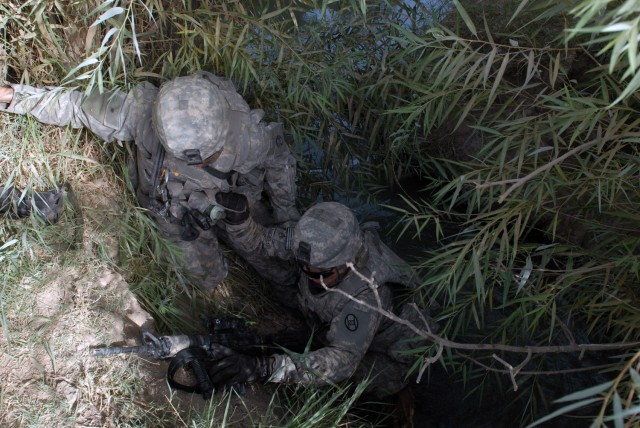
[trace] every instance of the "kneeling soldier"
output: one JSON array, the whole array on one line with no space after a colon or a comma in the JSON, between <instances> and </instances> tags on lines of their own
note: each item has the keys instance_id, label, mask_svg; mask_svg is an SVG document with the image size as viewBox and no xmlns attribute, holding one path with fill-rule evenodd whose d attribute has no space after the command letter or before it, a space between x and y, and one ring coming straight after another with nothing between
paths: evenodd
<instances>
[{"instance_id":1,"label":"kneeling soldier","mask_svg":"<svg viewBox=\"0 0 640 428\"><path fill-rule=\"evenodd\" d=\"M381 242L375 230L360 226L353 212L342 204L331 202L320 203L309 209L291 229L261 226L249 216L246 199L241 194L218 194L218 202L228 209L226 214L227 230L241 249L240 253L262 274L269 278L278 276L268 271L283 265L271 263L276 259L294 259L298 286L289 288L289 300L297 296L298 306L319 336L323 346L299 357L284 354L275 354L265 358L234 354L213 363L209 371L214 384L227 386L256 380L319 385L335 383L351 378L359 381L370 375L372 379L367 391L381 397L395 393L407 385L407 374L415 358L406 352L424 345L408 327L391 320L379 312L354 301L338 290L374 307L391 312L423 329L436 327L425 312L407 302L401 303L403 292L415 287L415 275L406 263ZM357 271L367 278L374 277L376 289L346 265L353 262Z\"/></svg>"}]
</instances>

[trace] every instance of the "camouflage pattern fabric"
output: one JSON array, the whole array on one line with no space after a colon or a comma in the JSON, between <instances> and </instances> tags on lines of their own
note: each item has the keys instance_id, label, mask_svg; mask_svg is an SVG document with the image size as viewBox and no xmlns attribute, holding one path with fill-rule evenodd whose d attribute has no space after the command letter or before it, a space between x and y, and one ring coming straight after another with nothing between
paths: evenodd
<instances>
[{"instance_id":1,"label":"camouflage pattern fabric","mask_svg":"<svg viewBox=\"0 0 640 428\"><path fill-rule=\"evenodd\" d=\"M174 230L186 212L194 210L202 211L215 204L215 192L232 191L247 195L251 212L265 224L297 220L299 215L295 207L295 159L283 138L282 124L260 122L264 114L261 110L251 110L234 88L232 83L207 72L198 72L194 76L218 87L221 101L226 103L229 135L221 156L209 166L224 175L215 176L201 168L190 165L168 152L165 157L161 182L164 190L156 195L152 188L153 163L161 145L153 120L153 108L159 89L150 83L139 84L128 92L116 90L86 94L80 91L67 91L57 87L37 88L25 85L10 84L16 93L10 105L0 104L0 111L30 115L42 123L77 128L86 127L104 141L132 141L135 145L135 157L129 161L129 173L141 206L156 211L158 205L166 206L166 211L157 217L162 231L184 251L188 269L206 290L211 290L227 273L226 261L218 245L216 235L226 236L222 228L216 227L201 232L202 238L184 242L182 235ZM264 210L263 190L266 191L271 212ZM233 248L234 242L226 242Z\"/></svg>"},{"instance_id":2,"label":"camouflage pattern fabric","mask_svg":"<svg viewBox=\"0 0 640 428\"><path fill-rule=\"evenodd\" d=\"M359 381L370 375L374 378L368 391L381 397L397 392L407 384L405 377L414 360L404 354L405 350L425 345L423 340L415 340L415 334L406 326L393 322L379 313L354 302L341 294L325 290L309 282L306 276L298 273L296 285L289 285L287 298L291 301L296 296L299 310L304 313L311 327L320 332L324 346L297 358L282 354L272 355L272 374L270 381L309 385L313 384L322 385L338 382L351 378ZM418 326L423 326L425 319L430 323L429 327L435 332L436 327L425 312L418 313L413 307L407 304L394 308L398 288L415 286L416 277L406 263L386 246L373 231L367 230L364 234L364 253L357 268L365 277L375 272L378 295L382 308L407 318ZM258 271L267 278L280 276L293 277L292 270L300 270L293 262L293 254L285 244L287 233L283 227L264 227L250 218L244 223L232 226L228 225L226 230L242 254L251 254L249 262L255 265ZM334 286L361 301L377 307L375 292L352 271L339 284ZM278 272L281 266L272 262L279 259L291 261L290 269Z\"/></svg>"},{"instance_id":3,"label":"camouflage pattern fabric","mask_svg":"<svg viewBox=\"0 0 640 428\"><path fill-rule=\"evenodd\" d=\"M164 83L161 87L153 107L153 121L155 129L163 145L169 153L184 161L188 160L182 156L186 150L195 150L202 161L222 149L225 144L234 144L230 141L231 133L231 109L227 100L231 94L238 94L234 91L226 90L220 87L219 79L213 80L211 75L207 73L199 73L194 75L179 77ZM250 111L249 107L240 96L242 110L246 112Z\"/></svg>"},{"instance_id":4,"label":"camouflage pattern fabric","mask_svg":"<svg viewBox=\"0 0 640 428\"><path fill-rule=\"evenodd\" d=\"M304 263L315 268L329 269L349 262L358 263L357 259L363 243L363 234L357 219L352 211L344 205L336 202L323 202L313 206L306 211L304 216L296 223L294 236L293 247L296 257L307 259ZM307 248L300 247L303 243Z\"/></svg>"}]
</instances>

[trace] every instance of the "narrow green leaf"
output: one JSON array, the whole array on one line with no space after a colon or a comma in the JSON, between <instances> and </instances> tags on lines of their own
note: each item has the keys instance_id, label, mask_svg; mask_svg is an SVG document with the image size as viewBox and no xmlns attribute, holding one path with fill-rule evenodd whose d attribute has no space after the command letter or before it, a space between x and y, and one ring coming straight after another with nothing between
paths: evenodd
<instances>
[{"instance_id":1,"label":"narrow green leaf","mask_svg":"<svg viewBox=\"0 0 640 428\"><path fill-rule=\"evenodd\" d=\"M466 117L471 109L475 106L477 97L478 97L478 93L475 93L472 97L467 103L461 115L457 122L455 127L454 130L457 130L463 122Z\"/></svg>"},{"instance_id":2,"label":"narrow green leaf","mask_svg":"<svg viewBox=\"0 0 640 428\"><path fill-rule=\"evenodd\" d=\"M487 85L487 80L489 79L491 70L493 66L495 57L497 53L498 49L494 46L488 57L486 65L483 71L483 85Z\"/></svg>"},{"instance_id":3,"label":"narrow green leaf","mask_svg":"<svg viewBox=\"0 0 640 428\"><path fill-rule=\"evenodd\" d=\"M101 15L91 26L92 27L96 26L109 19L115 16L122 14L125 10L124 8L120 7L113 7Z\"/></svg>"},{"instance_id":4,"label":"narrow green leaf","mask_svg":"<svg viewBox=\"0 0 640 428\"><path fill-rule=\"evenodd\" d=\"M640 414L640 405L636 405L619 413L617 413L611 416L606 417L602 420L607 422L615 419L616 417L625 418L629 416L632 416Z\"/></svg>"},{"instance_id":5,"label":"narrow green leaf","mask_svg":"<svg viewBox=\"0 0 640 428\"><path fill-rule=\"evenodd\" d=\"M627 22L622 22L614 24L613 24L606 27L601 30L601 32L607 33L608 32L622 32L627 31L631 29L631 25Z\"/></svg>"},{"instance_id":6,"label":"narrow green leaf","mask_svg":"<svg viewBox=\"0 0 640 428\"><path fill-rule=\"evenodd\" d=\"M524 268L521 271L519 275L518 286L516 293L516 294L519 293L526 284L529 279L530 275L531 275L533 266L531 256L530 258L530 254L527 258Z\"/></svg>"},{"instance_id":7,"label":"narrow green leaf","mask_svg":"<svg viewBox=\"0 0 640 428\"><path fill-rule=\"evenodd\" d=\"M551 87L555 89L555 84L558 76L560 65L560 52L558 52L554 61L551 61L550 68L550 83Z\"/></svg>"},{"instance_id":8,"label":"narrow green leaf","mask_svg":"<svg viewBox=\"0 0 640 428\"><path fill-rule=\"evenodd\" d=\"M0 247L0 251L6 250L6 249L20 241L17 240L19 239L12 239Z\"/></svg>"},{"instance_id":9,"label":"narrow green leaf","mask_svg":"<svg viewBox=\"0 0 640 428\"><path fill-rule=\"evenodd\" d=\"M629 32L627 47L628 45L628 54L629 66L635 73L638 66L637 61L637 55L638 33L638 19L636 19L633 24Z\"/></svg>"},{"instance_id":10,"label":"narrow green leaf","mask_svg":"<svg viewBox=\"0 0 640 428\"><path fill-rule=\"evenodd\" d=\"M486 17L487 16L483 14L483 22L486 35L487 38L489 43L492 45L496 44L495 43L490 31L488 23Z\"/></svg>"},{"instance_id":11,"label":"narrow green leaf","mask_svg":"<svg viewBox=\"0 0 640 428\"><path fill-rule=\"evenodd\" d=\"M64 81L73 75L83 67L95 64L99 62L98 58L94 57L90 57L82 62L77 66L70 71L70 72L65 76ZM83 75L78 77L76 78L78 79L87 78L88 76Z\"/></svg>"},{"instance_id":12,"label":"narrow green leaf","mask_svg":"<svg viewBox=\"0 0 640 428\"><path fill-rule=\"evenodd\" d=\"M99 93L103 93L104 91L103 71L102 68L98 68L97 71L97 81Z\"/></svg>"},{"instance_id":13,"label":"narrow green leaf","mask_svg":"<svg viewBox=\"0 0 640 428\"><path fill-rule=\"evenodd\" d=\"M555 329L556 320L557 314L557 310L556 301L554 300L552 304L551 313L551 319L549 331L549 339L550 344L553 338L553 333Z\"/></svg>"},{"instance_id":14,"label":"narrow green leaf","mask_svg":"<svg viewBox=\"0 0 640 428\"><path fill-rule=\"evenodd\" d=\"M633 381L634 385L635 388L637 392L640 392L640 374L634 368L630 368L629 370L629 374Z\"/></svg>"},{"instance_id":15,"label":"narrow green leaf","mask_svg":"<svg viewBox=\"0 0 640 428\"><path fill-rule=\"evenodd\" d=\"M495 100L496 92L501 83L506 69L509 62L510 56L509 52L507 52L504 57L501 64L500 68L495 78L494 79L494 83L491 90L487 104L483 113L483 117L484 117Z\"/></svg>"},{"instance_id":16,"label":"narrow green leaf","mask_svg":"<svg viewBox=\"0 0 640 428\"><path fill-rule=\"evenodd\" d=\"M551 146L543 146L545 147L541 147L527 154L528 157L534 156L540 153L553 150L553 147Z\"/></svg>"},{"instance_id":17,"label":"narrow green leaf","mask_svg":"<svg viewBox=\"0 0 640 428\"><path fill-rule=\"evenodd\" d=\"M143 65L142 62L142 58L138 40L135 27L134 14L131 14L130 16L131 32L131 36L138 59L141 66Z\"/></svg>"},{"instance_id":18,"label":"narrow green leaf","mask_svg":"<svg viewBox=\"0 0 640 428\"><path fill-rule=\"evenodd\" d=\"M112 27L106 34L102 41L101 46L101 48L105 46L114 34L118 31L120 30L116 29L118 28Z\"/></svg>"},{"instance_id":19,"label":"narrow green leaf","mask_svg":"<svg viewBox=\"0 0 640 428\"><path fill-rule=\"evenodd\" d=\"M522 0L520 4L510 19L508 23L508 25L515 19L529 2L529 0Z\"/></svg>"},{"instance_id":20,"label":"narrow green leaf","mask_svg":"<svg viewBox=\"0 0 640 428\"><path fill-rule=\"evenodd\" d=\"M527 69L525 81L523 85L524 86L526 86L530 81L536 73L537 69L536 65L535 64L535 58L534 51L535 50L531 49L527 57Z\"/></svg>"},{"instance_id":21,"label":"narrow green leaf","mask_svg":"<svg viewBox=\"0 0 640 428\"><path fill-rule=\"evenodd\" d=\"M613 397L613 415L612 415L614 422L614 428L624 428L624 420L621 415L623 411L620 396L616 390Z\"/></svg>"},{"instance_id":22,"label":"narrow green leaf","mask_svg":"<svg viewBox=\"0 0 640 428\"><path fill-rule=\"evenodd\" d=\"M633 77L633 79L626 85L625 89L616 100L613 101L609 107L611 107L617 104L629 95L636 92L640 87L640 72Z\"/></svg>"},{"instance_id":23,"label":"narrow green leaf","mask_svg":"<svg viewBox=\"0 0 640 428\"><path fill-rule=\"evenodd\" d=\"M573 393L565 396L558 399L553 402L558 403L573 401L583 399L588 397L592 397L610 389L614 382L615 381L610 381Z\"/></svg>"},{"instance_id":24,"label":"narrow green leaf","mask_svg":"<svg viewBox=\"0 0 640 428\"><path fill-rule=\"evenodd\" d=\"M472 259L474 274L475 283L476 291L478 298L484 299L485 293L485 289L484 285L485 283L480 264L478 253L475 249L472 254Z\"/></svg>"},{"instance_id":25,"label":"narrow green leaf","mask_svg":"<svg viewBox=\"0 0 640 428\"><path fill-rule=\"evenodd\" d=\"M261 16L260 19L261 21L265 21L277 16L288 11L290 9L286 8L282 8L270 12L266 14Z\"/></svg>"},{"instance_id":26,"label":"narrow green leaf","mask_svg":"<svg viewBox=\"0 0 640 428\"><path fill-rule=\"evenodd\" d=\"M453 2L461 17L469 30L475 36L477 36L477 31L475 26L468 14L461 4L460 4L459 0L453 0Z\"/></svg>"},{"instance_id":27,"label":"narrow green leaf","mask_svg":"<svg viewBox=\"0 0 640 428\"><path fill-rule=\"evenodd\" d=\"M329 2L328 0L323 0L322 3L320 16L321 16L323 20L326 20L326 14L327 6Z\"/></svg>"},{"instance_id":28,"label":"narrow green leaf","mask_svg":"<svg viewBox=\"0 0 640 428\"><path fill-rule=\"evenodd\" d=\"M367 19L366 18L367 11L366 0L359 0L360 11L361 11L363 18Z\"/></svg>"},{"instance_id":29,"label":"narrow green leaf","mask_svg":"<svg viewBox=\"0 0 640 428\"><path fill-rule=\"evenodd\" d=\"M601 398L590 399L581 401L561 408L550 414L529 424L524 428L532 428L540 425L544 423L561 415L568 413L572 411L589 405L602 400Z\"/></svg>"}]
</instances>

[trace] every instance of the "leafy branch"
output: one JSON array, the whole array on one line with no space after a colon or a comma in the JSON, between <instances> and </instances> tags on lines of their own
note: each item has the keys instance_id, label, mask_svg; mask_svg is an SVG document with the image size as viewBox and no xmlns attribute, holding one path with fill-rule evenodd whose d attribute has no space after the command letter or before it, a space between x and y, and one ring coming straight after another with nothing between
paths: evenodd
<instances>
[{"instance_id":1,"label":"leafy branch","mask_svg":"<svg viewBox=\"0 0 640 428\"><path fill-rule=\"evenodd\" d=\"M529 362L533 354L565 353L576 352L583 353L587 351L604 351L634 348L640 346L640 342L628 342L593 344L589 343L585 344L572 343L567 345L529 346L516 346L501 344L463 343L450 340L433 333L428 321L423 317L424 327L419 327L410 321L402 318L383 307L378 290L379 285L375 280L375 272L371 273L371 277L367 277L357 270L352 262L347 263L348 268L364 282L365 282L373 293L377 303L375 306L355 297L340 289L328 287L321 278L321 284L326 291L339 294L358 304L410 329L416 335L437 345L438 350L435 358L425 358L424 363L420 371L419 380L426 367L439 359L443 352L444 347L456 350L479 351L500 351L514 353L526 353L526 357L518 366L514 367L495 354L491 356L507 368L514 386L514 391L517 391L516 377ZM416 304L410 304L416 312L422 316L422 313ZM554 374L554 372L544 372L544 374Z\"/></svg>"}]
</instances>

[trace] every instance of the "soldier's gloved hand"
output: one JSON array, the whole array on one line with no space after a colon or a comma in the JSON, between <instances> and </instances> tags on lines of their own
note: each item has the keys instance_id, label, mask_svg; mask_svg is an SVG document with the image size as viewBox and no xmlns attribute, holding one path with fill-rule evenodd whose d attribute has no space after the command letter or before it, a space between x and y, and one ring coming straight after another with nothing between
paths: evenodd
<instances>
[{"instance_id":1,"label":"soldier's gloved hand","mask_svg":"<svg viewBox=\"0 0 640 428\"><path fill-rule=\"evenodd\" d=\"M261 381L266 381L271 374L271 366L269 357L256 357L235 352L207 365L207 371L212 383L218 388L228 388L248 382Z\"/></svg>"},{"instance_id":2,"label":"soldier's gloved hand","mask_svg":"<svg viewBox=\"0 0 640 428\"><path fill-rule=\"evenodd\" d=\"M36 213L46 222L50 224L56 223L60 216L63 206L63 194L61 191L53 190L42 192L35 192L33 196L33 203Z\"/></svg>"},{"instance_id":3,"label":"soldier's gloved hand","mask_svg":"<svg viewBox=\"0 0 640 428\"><path fill-rule=\"evenodd\" d=\"M8 216L22 218L29 217L33 209L37 215L48 224L53 224L57 222L63 209L63 192L59 190L53 190L29 193L23 197L21 192L12 187L0 187L0 213L7 213Z\"/></svg>"},{"instance_id":4,"label":"soldier's gloved hand","mask_svg":"<svg viewBox=\"0 0 640 428\"><path fill-rule=\"evenodd\" d=\"M242 223L249 217L248 202L245 195L231 192L227 193L218 192L215 197L217 202L225 209L225 221L230 224L235 225Z\"/></svg>"}]
</instances>

